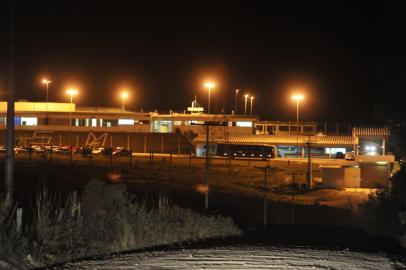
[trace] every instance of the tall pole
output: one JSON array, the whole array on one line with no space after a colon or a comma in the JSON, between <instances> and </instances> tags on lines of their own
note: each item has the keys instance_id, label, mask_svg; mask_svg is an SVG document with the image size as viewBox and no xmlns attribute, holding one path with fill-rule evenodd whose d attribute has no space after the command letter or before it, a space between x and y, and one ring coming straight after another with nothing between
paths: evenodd
<instances>
[{"instance_id":1,"label":"tall pole","mask_svg":"<svg viewBox=\"0 0 406 270\"><path fill-rule=\"evenodd\" d=\"M235 114L238 115L238 97L239 89L236 89L235 92Z\"/></svg>"},{"instance_id":2,"label":"tall pole","mask_svg":"<svg viewBox=\"0 0 406 270\"><path fill-rule=\"evenodd\" d=\"M211 95L211 86L209 86L208 89L208 114L210 114L210 109L211 105L210 107Z\"/></svg>"},{"instance_id":3,"label":"tall pole","mask_svg":"<svg viewBox=\"0 0 406 270\"><path fill-rule=\"evenodd\" d=\"M209 183L209 124L206 124L206 140L205 165L205 183L206 187L205 194L205 209L208 210L208 205L209 201L208 201Z\"/></svg>"},{"instance_id":4,"label":"tall pole","mask_svg":"<svg viewBox=\"0 0 406 270\"><path fill-rule=\"evenodd\" d=\"M49 85L50 81L47 81L46 84L46 101L48 106L48 100L49 102L48 95Z\"/></svg>"},{"instance_id":5,"label":"tall pole","mask_svg":"<svg viewBox=\"0 0 406 270\"><path fill-rule=\"evenodd\" d=\"M122 111L125 111L125 98L123 94L122 99Z\"/></svg>"},{"instance_id":6,"label":"tall pole","mask_svg":"<svg viewBox=\"0 0 406 270\"><path fill-rule=\"evenodd\" d=\"M250 98L250 114L252 117L253 113L253 101L254 97L252 95Z\"/></svg>"},{"instance_id":7,"label":"tall pole","mask_svg":"<svg viewBox=\"0 0 406 270\"><path fill-rule=\"evenodd\" d=\"M247 94L244 96L245 100L244 115L247 115L247 103L248 95Z\"/></svg>"},{"instance_id":8,"label":"tall pole","mask_svg":"<svg viewBox=\"0 0 406 270\"><path fill-rule=\"evenodd\" d=\"M297 97L296 102L297 100L297 106L296 121L297 143L297 157L299 157L299 100Z\"/></svg>"},{"instance_id":9,"label":"tall pole","mask_svg":"<svg viewBox=\"0 0 406 270\"><path fill-rule=\"evenodd\" d=\"M5 190L6 192L3 206L5 210L6 209L10 209L13 204L13 192L14 170L14 22L15 0L10 0L10 13L9 54L9 69L8 88L7 111L7 118L6 122L7 126L7 148L6 152L5 173Z\"/></svg>"}]
</instances>

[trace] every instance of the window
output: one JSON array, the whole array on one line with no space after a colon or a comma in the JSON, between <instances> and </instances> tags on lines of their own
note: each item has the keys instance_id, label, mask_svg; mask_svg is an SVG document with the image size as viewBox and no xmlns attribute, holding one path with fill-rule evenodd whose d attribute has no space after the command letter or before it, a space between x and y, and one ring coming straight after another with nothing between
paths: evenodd
<instances>
[{"instance_id":1,"label":"window","mask_svg":"<svg viewBox=\"0 0 406 270\"><path fill-rule=\"evenodd\" d=\"M241 121L237 121L236 124L237 127L252 127L252 122Z\"/></svg>"},{"instance_id":2,"label":"window","mask_svg":"<svg viewBox=\"0 0 406 270\"><path fill-rule=\"evenodd\" d=\"M134 119L118 119L118 125L134 125Z\"/></svg>"},{"instance_id":3,"label":"window","mask_svg":"<svg viewBox=\"0 0 406 270\"><path fill-rule=\"evenodd\" d=\"M21 125L26 126L36 126L38 125L38 121L37 117L21 117Z\"/></svg>"}]
</instances>

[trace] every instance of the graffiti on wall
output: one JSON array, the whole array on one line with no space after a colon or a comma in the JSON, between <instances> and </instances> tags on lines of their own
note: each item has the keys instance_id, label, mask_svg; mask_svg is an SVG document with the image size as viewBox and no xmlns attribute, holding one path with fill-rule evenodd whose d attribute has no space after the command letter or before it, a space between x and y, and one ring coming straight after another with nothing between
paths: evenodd
<instances>
[{"instance_id":1,"label":"graffiti on wall","mask_svg":"<svg viewBox=\"0 0 406 270\"><path fill-rule=\"evenodd\" d=\"M97 137L93 132L90 132L88 135L85 145L91 148L104 147L108 136L108 133L104 133L101 135Z\"/></svg>"},{"instance_id":2,"label":"graffiti on wall","mask_svg":"<svg viewBox=\"0 0 406 270\"><path fill-rule=\"evenodd\" d=\"M16 144L22 146L26 146L31 144L36 145L40 145L42 146L51 144L53 135L53 131L34 131L32 135L33 136L30 136L26 134L22 135L18 135L16 138Z\"/></svg>"}]
</instances>

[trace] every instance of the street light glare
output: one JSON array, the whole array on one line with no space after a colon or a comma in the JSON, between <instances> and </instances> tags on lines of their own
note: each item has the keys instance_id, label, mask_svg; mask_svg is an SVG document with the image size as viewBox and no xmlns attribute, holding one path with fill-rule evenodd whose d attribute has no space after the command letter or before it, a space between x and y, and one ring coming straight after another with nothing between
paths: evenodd
<instances>
[{"instance_id":1,"label":"street light glare","mask_svg":"<svg viewBox=\"0 0 406 270\"><path fill-rule=\"evenodd\" d=\"M254 98L254 96L251 96L250 99L253 100Z\"/></svg>"},{"instance_id":2,"label":"street light glare","mask_svg":"<svg viewBox=\"0 0 406 270\"><path fill-rule=\"evenodd\" d=\"M215 87L215 84L212 82L207 82L203 85L206 85L204 86L210 89Z\"/></svg>"},{"instance_id":3,"label":"street light glare","mask_svg":"<svg viewBox=\"0 0 406 270\"><path fill-rule=\"evenodd\" d=\"M71 88L72 89L67 89L66 92L67 94L72 96L73 95L77 95L78 94L78 90Z\"/></svg>"},{"instance_id":4,"label":"street light glare","mask_svg":"<svg viewBox=\"0 0 406 270\"><path fill-rule=\"evenodd\" d=\"M125 91L121 93L121 97L124 99L126 99L128 96L128 92Z\"/></svg>"},{"instance_id":5,"label":"street light glare","mask_svg":"<svg viewBox=\"0 0 406 270\"><path fill-rule=\"evenodd\" d=\"M47 84L51 82L52 81L50 81L45 78L42 80L43 85L44 84Z\"/></svg>"},{"instance_id":6,"label":"street light glare","mask_svg":"<svg viewBox=\"0 0 406 270\"><path fill-rule=\"evenodd\" d=\"M244 97L247 98L249 97L249 94L245 94Z\"/></svg>"},{"instance_id":7,"label":"street light glare","mask_svg":"<svg viewBox=\"0 0 406 270\"><path fill-rule=\"evenodd\" d=\"M304 96L300 94L295 94L297 95L293 95L292 98L294 100L303 100L304 98Z\"/></svg>"}]
</instances>

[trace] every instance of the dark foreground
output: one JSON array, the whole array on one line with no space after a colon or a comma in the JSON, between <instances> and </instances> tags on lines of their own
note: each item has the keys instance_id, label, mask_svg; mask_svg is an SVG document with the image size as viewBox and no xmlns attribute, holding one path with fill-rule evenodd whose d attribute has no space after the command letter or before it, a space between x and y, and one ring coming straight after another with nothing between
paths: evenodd
<instances>
[{"instance_id":1,"label":"dark foreground","mask_svg":"<svg viewBox=\"0 0 406 270\"><path fill-rule=\"evenodd\" d=\"M266 231L249 232L240 237L229 237L225 239L217 239L155 247L106 256L88 258L64 264L54 265L48 269L58 269L406 269L404 252L393 239L371 236L363 231L352 228L324 226L273 225Z\"/></svg>"}]
</instances>

